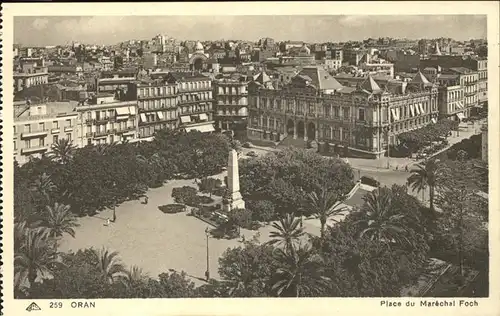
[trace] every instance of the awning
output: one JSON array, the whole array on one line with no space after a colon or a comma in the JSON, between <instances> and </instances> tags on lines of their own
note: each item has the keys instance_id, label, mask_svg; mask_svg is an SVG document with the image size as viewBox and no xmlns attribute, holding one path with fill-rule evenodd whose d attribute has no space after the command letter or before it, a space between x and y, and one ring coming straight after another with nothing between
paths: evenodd
<instances>
[{"instance_id":1,"label":"awning","mask_svg":"<svg viewBox=\"0 0 500 316\"><path fill-rule=\"evenodd\" d=\"M203 133L211 132L215 131L214 126L211 124L206 124L208 125L204 125L188 127L185 128L186 132L188 132L192 130L196 130Z\"/></svg>"},{"instance_id":2,"label":"awning","mask_svg":"<svg viewBox=\"0 0 500 316\"><path fill-rule=\"evenodd\" d=\"M421 113L421 114L425 114L424 108L422 103L420 103L419 106Z\"/></svg>"},{"instance_id":3,"label":"awning","mask_svg":"<svg viewBox=\"0 0 500 316\"><path fill-rule=\"evenodd\" d=\"M159 120L164 120L164 117L163 112L158 111L157 113Z\"/></svg>"},{"instance_id":4,"label":"awning","mask_svg":"<svg viewBox=\"0 0 500 316\"><path fill-rule=\"evenodd\" d=\"M460 101L457 103L458 107L463 109L464 107L464 105L462 101Z\"/></svg>"},{"instance_id":5,"label":"awning","mask_svg":"<svg viewBox=\"0 0 500 316\"><path fill-rule=\"evenodd\" d=\"M181 116L181 123L187 123L191 122L191 119L189 115L185 116Z\"/></svg>"},{"instance_id":6,"label":"awning","mask_svg":"<svg viewBox=\"0 0 500 316\"><path fill-rule=\"evenodd\" d=\"M400 120L401 109L400 108L396 108L395 110L396 116L396 120Z\"/></svg>"},{"instance_id":7,"label":"awning","mask_svg":"<svg viewBox=\"0 0 500 316\"><path fill-rule=\"evenodd\" d=\"M457 113L456 115L460 121L464 119L465 117L463 113Z\"/></svg>"},{"instance_id":8,"label":"awning","mask_svg":"<svg viewBox=\"0 0 500 316\"><path fill-rule=\"evenodd\" d=\"M140 113L141 122L147 122L147 119L145 113Z\"/></svg>"},{"instance_id":9,"label":"awning","mask_svg":"<svg viewBox=\"0 0 500 316\"><path fill-rule=\"evenodd\" d=\"M123 108L123 107L121 108L116 108L116 111L118 116L123 115L127 115L127 117L130 113L129 108L127 107Z\"/></svg>"},{"instance_id":10,"label":"awning","mask_svg":"<svg viewBox=\"0 0 500 316\"><path fill-rule=\"evenodd\" d=\"M432 123L437 123L437 119L435 118L433 118L431 119Z\"/></svg>"},{"instance_id":11,"label":"awning","mask_svg":"<svg viewBox=\"0 0 500 316\"><path fill-rule=\"evenodd\" d=\"M410 110L412 118L414 115L415 117L415 108L414 104L410 104Z\"/></svg>"},{"instance_id":12,"label":"awning","mask_svg":"<svg viewBox=\"0 0 500 316\"><path fill-rule=\"evenodd\" d=\"M129 109L129 113L132 115L136 115L136 110L135 106L130 106Z\"/></svg>"},{"instance_id":13,"label":"awning","mask_svg":"<svg viewBox=\"0 0 500 316\"><path fill-rule=\"evenodd\" d=\"M203 121L208 121L208 117L207 114L203 113L202 112L199 116L199 119Z\"/></svg>"},{"instance_id":14,"label":"awning","mask_svg":"<svg viewBox=\"0 0 500 316\"><path fill-rule=\"evenodd\" d=\"M415 109L416 115L420 115L421 114L420 111L419 104L415 104Z\"/></svg>"}]
</instances>

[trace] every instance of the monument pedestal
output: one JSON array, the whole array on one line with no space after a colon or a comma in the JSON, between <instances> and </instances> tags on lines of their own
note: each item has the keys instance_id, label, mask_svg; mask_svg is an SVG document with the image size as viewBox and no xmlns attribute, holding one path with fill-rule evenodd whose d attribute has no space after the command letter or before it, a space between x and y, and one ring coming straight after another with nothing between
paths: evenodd
<instances>
[{"instance_id":1,"label":"monument pedestal","mask_svg":"<svg viewBox=\"0 0 500 316\"><path fill-rule=\"evenodd\" d=\"M230 195L228 204L223 204L223 209L226 211L230 211L234 209L245 209L245 203L243 199L239 190L239 180L238 159L237 154L235 150L231 150L229 153L228 162L228 187Z\"/></svg>"}]
</instances>

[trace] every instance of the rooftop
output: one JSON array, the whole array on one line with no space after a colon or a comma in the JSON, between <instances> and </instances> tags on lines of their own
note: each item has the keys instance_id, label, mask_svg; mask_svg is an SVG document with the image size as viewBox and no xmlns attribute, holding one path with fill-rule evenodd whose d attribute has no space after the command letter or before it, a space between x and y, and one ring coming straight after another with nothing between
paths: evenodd
<instances>
[{"instance_id":1,"label":"rooftop","mask_svg":"<svg viewBox=\"0 0 500 316\"><path fill-rule=\"evenodd\" d=\"M342 88L343 86L332 76L322 67L314 66L307 66L300 71L298 75L301 76L306 76L310 78L312 84L316 86L320 90L337 90Z\"/></svg>"}]
</instances>

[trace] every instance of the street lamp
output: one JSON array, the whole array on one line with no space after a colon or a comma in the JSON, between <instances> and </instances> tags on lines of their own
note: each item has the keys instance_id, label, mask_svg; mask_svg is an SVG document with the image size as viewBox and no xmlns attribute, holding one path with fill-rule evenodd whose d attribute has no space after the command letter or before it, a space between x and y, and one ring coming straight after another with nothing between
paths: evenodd
<instances>
[{"instance_id":1,"label":"street lamp","mask_svg":"<svg viewBox=\"0 0 500 316\"><path fill-rule=\"evenodd\" d=\"M206 270L205 275L207 283L208 282L210 278L209 265L209 230L208 226L205 230L206 238Z\"/></svg>"},{"instance_id":2,"label":"street lamp","mask_svg":"<svg viewBox=\"0 0 500 316\"><path fill-rule=\"evenodd\" d=\"M116 202L113 202L113 218L112 222L114 223L116 220ZM113 182L113 193L115 190L116 186L116 182Z\"/></svg>"}]
</instances>

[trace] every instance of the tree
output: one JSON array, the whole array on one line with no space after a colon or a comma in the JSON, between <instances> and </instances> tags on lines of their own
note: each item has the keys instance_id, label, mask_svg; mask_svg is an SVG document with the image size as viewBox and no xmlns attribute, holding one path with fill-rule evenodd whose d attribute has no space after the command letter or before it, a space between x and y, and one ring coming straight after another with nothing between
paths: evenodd
<instances>
[{"instance_id":1,"label":"tree","mask_svg":"<svg viewBox=\"0 0 500 316\"><path fill-rule=\"evenodd\" d=\"M248 203L247 203L246 207L252 211L252 215L254 220L265 222L270 222L274 217L275 219L275 212L274 203L268 200L258 200L256 201L252 201Z\"/></svg>"},{"instance_id":2,"label":"tree","mask_svg":"<svg viewBox=\"0 0 500 316\"><path fill-rule=\"evenodd\" d=\"M76 149L76 146L74 146L73 142L66 138L61 138L56 141L56 142L52 144L50 158L57 162L64 164L66 164L71 160Z\"/></svg>"},{"instance_id":3,"label":"tree","mask_svg":"<svg viewBox=\"0 0 500 316\"><path fill-rule=\"evenodd\" d=\"M276 250L276 259L278 267L272 279L272 292L276 295L282 297L321 296L328 287L329 278L324 276L324 267L322 258L314 252L312 247L299 245L296 251L290 252L280 249Z\"/></svg>"},{"instance_id":4,"label":"tree","mask_svg":"<svg viewBox=\"0 0 500 316\"><path fill-rule=\"evenodd\" d=\"M99 257L98 267L104 281L108 283L113 283L119 276L123 275L124 271L124 267L118 258L118 252L111 252L104 248L95 254Z\"/></svg>"},{"instance_id":5,"label":"tree","mask_svg":"<svg viewBox=\"0 0 500 316\"><path fill-rule=\"evenodd\" d=\"M171 270L171 273L161 273L158 278L158 281L150 279L148 286L150 289L151 293L150 297L165 298L187 298L194 297L195 293L195 287L194 283L187 278L187 274L184 272L179 273L175 271Z\"/></svg>"},{"instance_id":6,"label":"tree","mask_svg":"<svg viewBox=\"0 0 500 316\"><path fill-rule=\"evenodd\" d=\"M42 282L47 279L53 278L52 270L60 261L55 249L53 241L49 237L49 232L43 228L37 228L31 229L21 224L17 224L16 231L14 255L14 262L15 284L16 290L25 291L36 282Z\"/></svg>"},{"instance_id":7,"label":"tree","mask_svg":"<svg viewBox=\"0 0 500 316\"><path fill-rule=\"evenodd\" d=\"M434 199L436 183L436 178L437 180L439 170L437 162L433 159L430 159L425 162L425 165L417 165L417 169L412 171L411 175L408 179L408 183L413 190L417 190L419 193L427 187L429 187L429 196L430 206L431 210L434 210Z\"/></svg>"},{"instance_id":8,"label":"tree","mask_svg":"<svg viewBox=\"0 0 500 316\"><path fill-rule=\"evenodd\" d=\"M325 226L327 222L328 218L339 215L347 210L339 205L344 201L344 196L339 194L334 191L328 191L325 189L321 189L319 196L316 192L312 192L308 194L308 205L307 207L310 211L313 214L320 220L321 228L321 239L325 238L324 237ZM333 220L337 222L334 218Z\"/></svg>"},{"instance_id":9,"label":"tree","mask_svg":"<svg viewBox=\"0 0 500 316\"><path fill-rule=\"evenodd\" d=\"M403 214L397 214L392 211L392 199L389 191L385 189L381 190L376 190L371 192L365 196L365 203L360 211L363 218L356 222L360 228L359 238L367 237L372 240L375 240L383 242L388 245L394 243L409 243L408 237L405 237L406 229L400 225L405 217Z\"/></svg>"},{"instance_id":10,"label":"tree","mask_svg":"<svg viewBox=\"0 0 500 316\"><path fill-rule=\"evenodd\" d=\"M478 183L477 170L473 166L473 162L457 160L453 161L449 160L441 164L441 171L438 178L439 188L439 193L437 197L437 203L443 211L444 218L449 222L449 232L456 240L457 259L460 269L461 276L464 274L464 259L465 237L466 230L469 228L467 224L467 217L471 215L469 212L474 209L474 205L475 193L478 188ZM473 215L479 217L478 213Z\"/></svg>"},{"instance_id":11,"label":"tree","mask_svg":"<svg viewBox=\"0 0 500 316\"><path fill-rule=\"evenodd\" d=\"M268 281L275 267L272 255L273 247L266 245L259 245L253 242L245 242L244 247L228 248L219 259L219 266L218 271L227 289L226 294L230 297L262 297L267 295L266 289Z\"/></svg>"},{"instance_id":12,"label":"tree","mask_svg":"<svg viewBox=\"0 0 500 316\"><path fill-rule=\"evenodd\" d=\"M212 193L218 188L222 185L222 181L219 179L213 178L209 177L211 178L204 178L198 183L199 189L202 193L208 193L212 198Z\"/></svg>"},{"instance_id":13,"label":"tree","mask_svg":"<svg viewBox=\"0 0 500 316\"><path fill-rule=\"evenodd\" d=\"M38 176L32 184L31 188L33 191L41 193L46 199L48 202L50 199L50 197L52 193L56 190L56 186L53 182L49 175L45 174L47 173L43 173L39 176Z\"/></svg>"},{"instance_id":14,"label":"tree","mask_svg":"<svg viewBox=\"0 0 500 316\"><path fill-rule=\"evenodd\" d=\"M76 221L76 217L71 213L69 205L60 204L56 202L53 206L46 206L46 211L44 214L43 219L38 222L38 225L42 226L47 228L49 232L49 236L55 238L61 237L64 233L68 233L70 235L74 238L75 234L74 228L80 226Z\"/></svg>"},{"instance_id":15,"label":"tree","mask_svg":"<svg viewBox=\"0 0 500 316\"><path fill-rule=\"evenodd\" d=\"M269 236L272 239L267 243L270 245L281 245L287 251L292 252L294 248L294 244L300 240L305 234L301 225L301 221L297 218L290 214L287 214L277 222L273 223L272 227L277 230L271 232Z\"/></svg>"}]
</instances>

